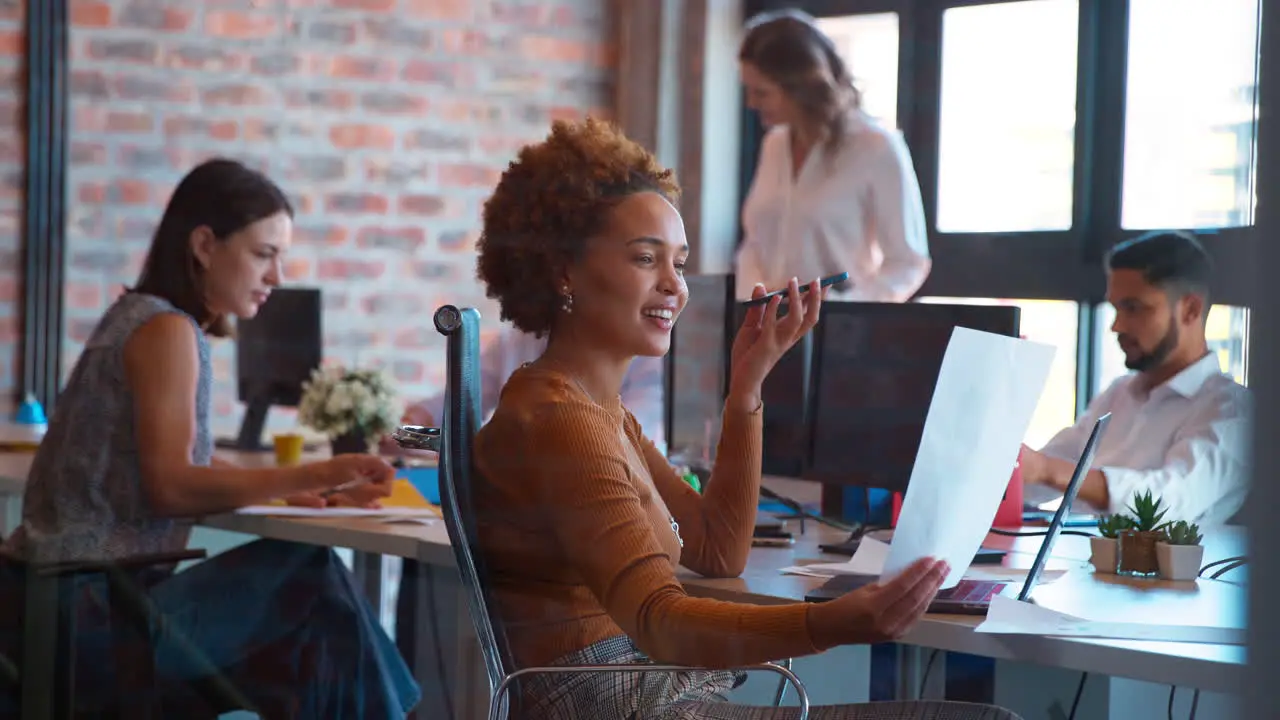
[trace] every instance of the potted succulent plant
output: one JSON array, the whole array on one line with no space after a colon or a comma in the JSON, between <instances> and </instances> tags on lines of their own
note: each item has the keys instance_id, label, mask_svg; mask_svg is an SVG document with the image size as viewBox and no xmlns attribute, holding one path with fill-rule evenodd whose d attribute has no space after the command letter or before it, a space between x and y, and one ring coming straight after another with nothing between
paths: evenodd
<instances>
[{"instance_id":1,"label":"potted succulent plant","mask_svg":"<svg viewBox=\"0 0 1280 720\"><path fill-rule=\"evenodd\" d=\"M1156 550L1159 573L1162 578L1170 580L1193 580L1198 577L1205 550L1201 544L1203 538L1197 524L1180 520L1165 526L1161 540L1157 543Z\"/></svg>"},{"instance_id":2,"label":"potted succulent plant","mask_svg":"<svg viewBox=\"0 0 1280 720\"><path fill-rule=\"evenodd\" d=\"M1097 522L1099 536L1090 538L1091 552L1090 561L1096 572L1115 574L1117 565L1116 546L1119 533L1132 528L1134 524L1132 518L1125 514L1116 514L1100 516Z\"/></svg>"},{"instance_id":3,"label":"potted succulent plant","mask_svg":"<svg viewBox=\"0 0 1280 720\"><path fill-rule=\"evenodd\" d=\"M1162 521L1167 511L1160 499L1148 491L1144 493L1135 493L1132 504L1128 508L1133 527L1118 532L1117 543L1117 573L1144 576L1157 574L1159 569L1156 553L1156 543L1163 538L1163 526Z\"/></svg>"}]
</instances>

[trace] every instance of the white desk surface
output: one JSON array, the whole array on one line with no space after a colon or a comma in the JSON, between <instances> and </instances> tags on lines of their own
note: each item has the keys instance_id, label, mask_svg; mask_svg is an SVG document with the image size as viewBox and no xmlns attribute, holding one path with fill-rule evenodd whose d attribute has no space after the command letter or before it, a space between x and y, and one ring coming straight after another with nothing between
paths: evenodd
<instances>
[{"instance_id":1,"label":"white desk surface","mask_svg":"<svg viewBox=\"0 0 1280 720\"><path fill-rule=\"evenodd\" d=\"M929 614L901 641L907 644L1227 693L1239 692L1247 653L1244 646L989 635L972 632L980 617ZM1136 622L1243 626L1247 589L1235 583L1209 580L1179 583L1097 575L1083 569L1037 589L1034 596L1038 604L1076 616ZM310 519L260 516L221 515L201 521L210 527L267 537L416 559L431 564L448 566L454 563L443 522L426 525L384 523L372 518ZM840 538L838 533L811 523L791 548L754 548L747 569L740 578L709 580L683 570L681 578L690 594L729 601L770 604L800 601L807 590L823 582L819 579L779 574L780 568L818 559L840 560L817 551L819 542ZM0 494L21 494L31 457L31 453L0 453ZM1041 539L989 535L987 545L1010 550L1004 562L1011 567L1028 567ZM1206 537L1205 562L1244 554L1244 530L1235 527ZM1088 540L1082 537L1063 536L1058 540L1050 568L1087 568ZM256 462L269 461L256 455Z\"/></svg>"}]
</instances>

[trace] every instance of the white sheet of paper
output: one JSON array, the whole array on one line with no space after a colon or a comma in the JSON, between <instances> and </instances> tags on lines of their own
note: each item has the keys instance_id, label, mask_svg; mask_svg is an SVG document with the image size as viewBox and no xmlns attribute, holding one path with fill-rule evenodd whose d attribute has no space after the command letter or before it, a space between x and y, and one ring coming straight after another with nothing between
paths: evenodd
<instances>
[{"instance_id":1,"label":"white sheet of paper","mask_svg":"<svg viewBox=\"0 0 1280 720\"><path fill-rule=\"evenodd\" d=\"M1055 350L1052 346L956 326L946 350L922 434L920 445L882 576L891 579L919 558L932 557L948 561L952 569L942 588L951 588L961 580L990 528L1016 462L1017 455L1046 382Z\"/></svg>"},{"instance_id":2,"label":"white sheet of paper","mask_svg":"<svg viewBox=\"0 0 1280 720\"><path fill-rule=\"evenodd\" d=\"M1003 596L994 596L985 620L974 630L979 633L1045 635L1070 637L1243 645L1248 641L1245 629L1239 628L1181 625L1163 625L1139 623L1090 621Z\"/></svg>"},{"instance_id":3,"label":"white sheet of paper","mask_svg":"<svg viewBox=\"0 0 1280 720\"><path fill-rule=\"evenodd\" d=\"M436 517L395 515L395 516L383 518L380 522L388 524L414 524L426 526L434 525L439 519Z\"/></svg>"},{"instance_id":4,"label":"white sheet of paper","mask_svg":"<svg viewBox=\"0 0 1280 720\"><path fill-rule=\"evenodd\" d=\"M841 563L824 563L787 567L782 570L782 574L792 574L816 577L831 577L837 575L862 575L875 576L880 574L888 554L889 545L874 538L866 537L859 542L858 548L848 561Z\"/></svg>"},{"instance_id":5,"label":"white sheet of paper","mask_svg":"<svg viewBox=\"0 0 1280 720\"><path fill-rule=\"evenodd\" d=\"M881 576L889 551L890 545L875 538L865 537L861 541L856 552L848 561L841 563L821 563L783 568L780 573L826 578L839 575ZM1029 570L1024 568L1014 569L996 565L973 565L964 572L965 579L985 581L1023 583ZM1040 576L1039 584L1047 584L1064 576L1067 572L1063 570L1044 570Z\"/></svg>"},{"instance_id":6,"label":"white sheet of paper","mask_svg":"<svg viewBox=\"0 0 1280 720\"><path fill-rule=\"evenodd\" d=\"M427 508L390 507L377 509L342 507L333 507L317 508L293 506L259 505L244 507L236 510L236 514L293 517L368 517L397 518L438 518L435 510Z\"/></svg>"}]
</instances>

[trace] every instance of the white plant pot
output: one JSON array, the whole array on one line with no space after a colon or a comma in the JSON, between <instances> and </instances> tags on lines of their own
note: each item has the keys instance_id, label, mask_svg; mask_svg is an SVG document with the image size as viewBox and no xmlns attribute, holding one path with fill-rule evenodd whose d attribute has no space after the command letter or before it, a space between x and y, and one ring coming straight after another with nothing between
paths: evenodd
<instances>
[{"instance_id":1,"label":"white plant pot","mask_svg":"<svg viewBox=\"0 0 1280 720\"><path fill-rule=\"evenodd\" d=\"M1117 564L1117 542L1114 538L1096 537L1090 537L1091 553L1090 562L1098 573L1115 573Z\"/></svg>"},{"instance_id":2,"label":"white plant pot","mask_svg":"<svg viewBox=\"0 0 1280 720\"><path fill-rule=\"evenodd\" d=\"M1162 542L1157 544L1156 550L1159 573L1163 579L1178 581L1193 580L1197 578L1203 561L1204 549L1203 545L1172 545Z\"/></svg>"}]
</instances>

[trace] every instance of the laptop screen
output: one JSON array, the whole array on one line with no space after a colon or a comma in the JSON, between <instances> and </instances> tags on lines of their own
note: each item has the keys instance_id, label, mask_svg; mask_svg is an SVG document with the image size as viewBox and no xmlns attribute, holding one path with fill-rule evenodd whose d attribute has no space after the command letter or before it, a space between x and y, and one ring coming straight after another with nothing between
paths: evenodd
<instances>
[{"instance_id":1,"label":"laptop screen","mask_svg":"<svg viewBox=\"0 0 1280 720\"><path fill-rule=\"evenodd\" d=\"M1079 488L1091 467L1101 438L1112 416L1108 413L1098 418L1090 435L1064 494L1062 501L1055 513L1032 567L1018 596L1018 601L1027 601L1039 579L1052 552L1052 548L1063 527L1065 520L1078 493Z\"/></svg>"}]
</instances>

